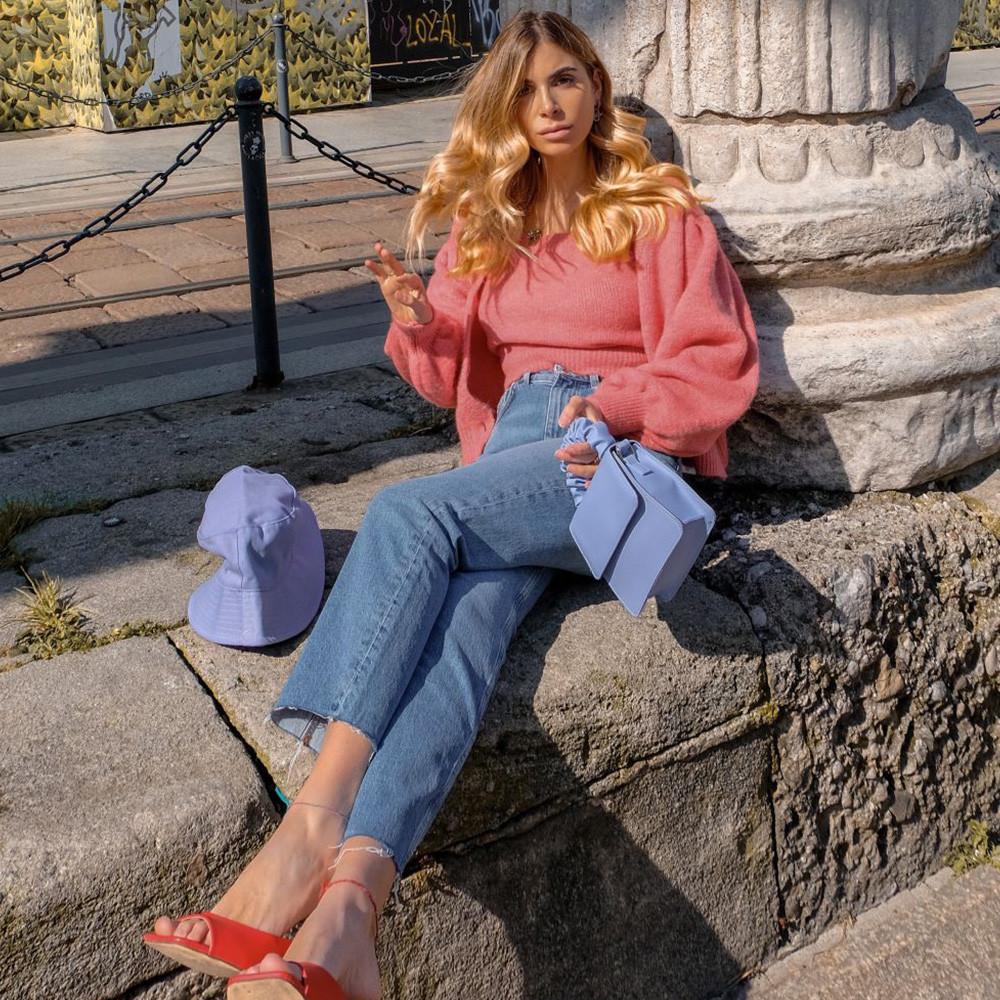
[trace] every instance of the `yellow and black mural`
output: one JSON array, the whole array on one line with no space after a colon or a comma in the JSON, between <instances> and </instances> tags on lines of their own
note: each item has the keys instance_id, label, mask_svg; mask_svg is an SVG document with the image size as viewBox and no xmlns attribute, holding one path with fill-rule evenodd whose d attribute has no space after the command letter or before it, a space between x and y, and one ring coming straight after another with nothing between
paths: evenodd
<instances>
[{"instance_id":1,"label":"yellow and black mural","mask_svg":"<svg viewBox=\"0 0 1000 1000\"><path fill-rule=\"evenodd\" d=\"M1000 0L964 0L962 12L955 38L955 47L960 48L986 47L1000 45Z\"/></svg>"},{"instance_id":2,"label":"yellow and black mural","mask_svg":"<svg viewBox=\"0 0 1000 1000\"><path fill-rule=\"evenodd\" d=\"M262 79L265 99L273 98L273 45L268 30L272 13L281 9L290 28L305 34L315 46L349 68L342 68L300 44L292 34L288 40L290 100L293 111L370 101L367 14L365 0L286 0L252 3L237 0L51 0L43 5L31 0L0 0L0 70L17 80L64 95L127 102L92 108L52 101L0 80L0 129L21 129L73 123L107 130L211 119L231 97L237 76L250 73ZM232 65L218 72L258 36L264 36Z\"/></svg>"}]
</instances>

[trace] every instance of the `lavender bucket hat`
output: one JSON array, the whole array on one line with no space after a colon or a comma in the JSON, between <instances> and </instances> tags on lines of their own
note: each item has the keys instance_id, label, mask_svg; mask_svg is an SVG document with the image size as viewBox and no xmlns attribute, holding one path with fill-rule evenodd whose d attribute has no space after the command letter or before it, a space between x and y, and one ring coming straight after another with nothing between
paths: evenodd
<instances>
[{"instance_id":1,"label":"lavender bucket hat","mask_svg":"<svg viewBox=\"0 0 1000 1000\"><path fill-rule=\"evenodd\" d=\"M220 644L238 646L261 646L285 640L303 631L315 615L322 599L325 565L321 533L313 511L284 477L242 465L227 472L210 492L196 537L201 547L225 560L215 574L192 593L188 603L188 622L200 636Z\"/></svg>"}]
</instances>

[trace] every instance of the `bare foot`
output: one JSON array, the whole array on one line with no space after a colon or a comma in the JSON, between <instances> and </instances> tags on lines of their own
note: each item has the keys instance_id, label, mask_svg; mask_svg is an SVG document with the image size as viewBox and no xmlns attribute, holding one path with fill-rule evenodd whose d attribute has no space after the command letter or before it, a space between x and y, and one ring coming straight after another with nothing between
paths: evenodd
<instances>
[{"instance_id":1,"label":"bare foot","mask_svg":"<svg viewBox=\"0 0 1000 1000\"><path fill-rule=\"evenodd\" d=\"M325 809L294 808L288 810L272 836L211 911L273 934L283 934L305 918L317 902L322 881L327 875L327 868L343 838L346 822L344 818ZM198 942L205 942L209 935L208 925L200 919L177 921L162 915L155 921L154 929L157 934L183 936Z\"/></svg>"},{"instance_id":2,"label":"bare foot","mask_svg":"<svg viewBox=\"0 0 1000 1000\"><path fill-rule=\"evenodd\" d=\"M381 986L376 954L374 914L370 901L361 890L347 883L339 883L327 892L299 930L283 959L274 952L243 972L288 972L301 980L301 971L296 963L309 962L320 965L336 979L351 1000L381 1000Z\"/></svg>"}]
</instances>

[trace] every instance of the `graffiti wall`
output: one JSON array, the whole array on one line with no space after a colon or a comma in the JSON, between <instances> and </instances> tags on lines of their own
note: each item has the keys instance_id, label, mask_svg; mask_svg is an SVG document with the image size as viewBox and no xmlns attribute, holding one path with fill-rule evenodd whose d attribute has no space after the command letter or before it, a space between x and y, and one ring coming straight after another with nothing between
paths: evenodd
<instances>
[{"instance_id":1,"label":"graffiti wall","mask_svg":"<svg viewBox=\"0 0 1000 1000\"><path fill-rule=\"evenodd\" d=\"M107 130L211 119L231 97L235 81L241 74L256 74L265 86L265 99L273 98L273 50L270 36L241 56L233 66L219 70L266 28L275 9L283 10L289 27L306 35L325 55L319 55L290 35L287 41L291 106L294 111L370 101L368 30L366 0L216 0L51 0L43 5L31 0L0 0L0 73L63 95L126 100L126 104L92 109L46 100L0 80L0 129L22 129L74 123ZM161 100L142 100L168 93Z\"/></svg>"},{"instance_id":2,"label":"graffiti wall","mask_svg":"<svg viewBox=\"0 0 1000 1000\"><path fill-rule=\"evenodd\" d=\"M403 64L434 59L449 59L457 55L469 57L488 51L500 29L499 0L368 0L368 15L372 62L374 66Z\"/></svg>"}]
</instances>

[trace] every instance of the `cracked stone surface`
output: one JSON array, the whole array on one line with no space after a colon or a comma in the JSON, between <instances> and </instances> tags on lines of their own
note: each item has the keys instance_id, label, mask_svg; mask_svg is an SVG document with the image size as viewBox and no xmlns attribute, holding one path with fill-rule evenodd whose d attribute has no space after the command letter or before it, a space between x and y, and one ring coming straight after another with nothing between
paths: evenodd
<instances>
[{"instance_id":1,"label":"cracked stone surface","mask_svg":"<svg viewBox=\"0 0 1000 1000\"><path fill-rule=\"evenodd\" d=\"M66 654L0 675L0 758L3 776L0 804L0 996L44 999L61 995L70 981L76 997L116 997L177 967L140 944L140 936L160 913L190 912L210 905L229 886L269 832L276 818L253 764L220 718L210 698L165 638L134 638L86 653Z\"/></svg>"},{"instance_id":2,"label":"cracked stone surface","mask_svg":"<svg viewBox=\"0 0 1000 1000\"><path fill-rule=\"evenodd\" d=\"M940 866L945 851L965 836L967 820L1000 816L1000 773L993 748L1000 729L1000 540L957 494L929 491L917 496L892 492L831 499L823 506L804 494L794 499L732 494L717 525L717 536L707 547L696 577L737 600L751 615L764 646L768 687L781 715L776 726L778 767L774 797L778 872L790 943L803 945L836 920L878 904Z\"/></svg>"}]
</instances>

